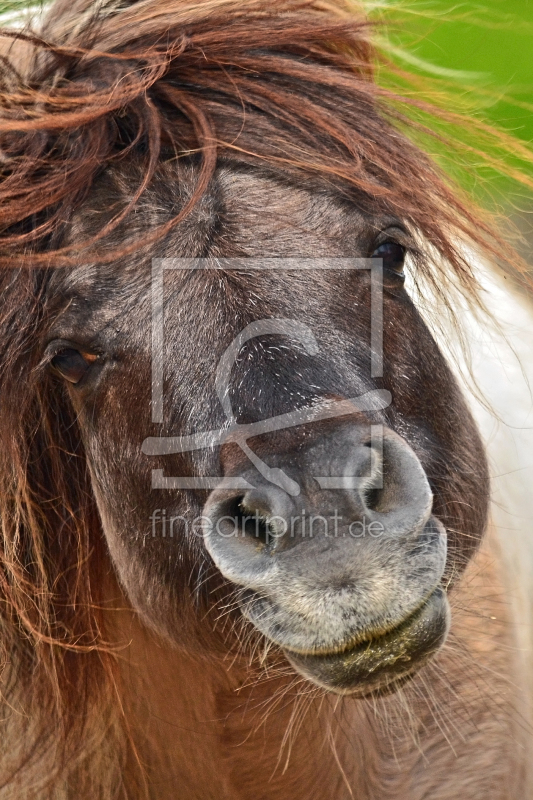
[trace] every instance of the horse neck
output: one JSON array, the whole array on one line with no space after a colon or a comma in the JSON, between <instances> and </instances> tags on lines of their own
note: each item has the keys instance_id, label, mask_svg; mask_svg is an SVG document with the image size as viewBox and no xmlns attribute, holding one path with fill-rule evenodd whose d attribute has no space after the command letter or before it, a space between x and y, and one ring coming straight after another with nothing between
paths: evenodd
<instances>
[{"instance_id":1,"label":"horse neck","mask_svg":"<svg viewBox=\"0 0 533 800\"><path fill-rule=\"evenodd\" d=\"M361 701L326 695L293 675L275 677L263 672L260 681L250 677L249 661L175 649L147 630L132 611L119 612L113 622L115 640L123 645L119 655L121 703L130 738L130 767L126 776L128 796L158 800L298 800L368 800L430 796L446 783L449 798L459 796L463 771L492 768L495 797L527 795L505 794L507 783L526 781L517 768L501 773L501 752L506 751L505 763L512 763L521 735L515 728L517 682L513 664L516 654L505 591L499 579L498 550L491 535L474 558L453 594L454 622L451 641L436 658L434 665L402 691L380 700ZM149 790L140 790L139 763ZM475 733L483 729L482 748ZM413 775L421 785L412 787Z\"/></svg>"},{"instance_id":2,"label":"horse neck","mask_svg":"<svg viewBox=\"0 0 533 800\"><path fill-rule=\"evenodd\" d=\"M135 619L130 624L130 644L120 657L120 678L124 706L134 748L133 759L142 762L146 781L151 788L147 795L161 800L234 800L253 797L277 800L332 797L350 798L345 772L346 744L338 727L334 725L335 700L301 683L300 695L294 685L294 676L260 680L254 686L245 664L230 664L220 658L195 656L170 647L148 631ZM131 778L139 784L138 772L132 761ZM366 731L364 740L368 745L370 731ZM137 785L131 796L140 796ZM354 761L352 739L350 761ZM353 786L353 773L348 782Z\"/></svg>"}]
</instances>

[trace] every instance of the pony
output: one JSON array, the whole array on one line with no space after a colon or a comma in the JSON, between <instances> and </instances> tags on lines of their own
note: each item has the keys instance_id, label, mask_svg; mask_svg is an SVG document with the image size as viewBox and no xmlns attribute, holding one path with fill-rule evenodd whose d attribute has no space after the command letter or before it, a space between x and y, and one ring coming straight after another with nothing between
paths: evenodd
<instances>
[{"instance_id":1,"label":"pony","mask_svg":"<svg viewBox=\"0 0 533 800\"><path fill-rule=\"evenodd\" d=\"M35 31L4 32L0 142L2 161L0 445L2 740L0 798L173 798L390 800L521 799L531 794L531 728L524 600L510 594L500 528L489 516L490 486L486 450L457 377L442 353L448 337L429 321L416 292L429 291L435 311L467 335L467 325L453 313L462 297L473 308L484 304L479 252L525 284L519 261L489 218L455 188L414 141L429 134L415 111L449 114L380 86L372 26L360 6L341 0L102 0L56 0Z\"/></svg>"}]
</instances>

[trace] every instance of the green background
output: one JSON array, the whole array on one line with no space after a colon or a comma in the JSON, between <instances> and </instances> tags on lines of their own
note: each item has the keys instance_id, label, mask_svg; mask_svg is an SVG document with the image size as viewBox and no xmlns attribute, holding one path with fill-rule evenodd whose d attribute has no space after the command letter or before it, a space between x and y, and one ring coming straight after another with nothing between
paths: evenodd
<instances>
[{"instance_id":1,"label":"green background","mask_svg":"<svg viewBox=\"0 0 533 800\"><path fill-rule=\"evenodd\" d=\"M467 81L481 90L488 90L484 108L485 116L526 141L533 142L533 0L486 0L482 3L419 2L406 5L404 18L400 24L405 27L405 35L395 26L394 39L407 45L411 54L440 69L474 73ZM519 103L531 105L531 109L519 108L509 100L515 100ZM508 95L509 101L500 99L502 94Z\"/></svg>"},{"instance_id":2,"label":"green background","mask_svg":"<svg viewBox=\"0 0 533 800\"><path fill-rule=\"evenodd\" d=\"M501 157L507 165L521 170L533 185L533 0L484 0L478 3L437 0L389 1L372 3L371 17L386 22L389 40L395 48L390 52L397 65L422 77L433 80L437 89L442 88L457 99L447 105L506 131L531 149L530 160L503 153ZM468 157L459 156L456 162L435 144L434 154L448 173L485 204L491 197L499 207L504 197L519 207L531 206L532 191ZM455 131L452 135L461 141L461 131Z\"/></svg>"}]
</instances>

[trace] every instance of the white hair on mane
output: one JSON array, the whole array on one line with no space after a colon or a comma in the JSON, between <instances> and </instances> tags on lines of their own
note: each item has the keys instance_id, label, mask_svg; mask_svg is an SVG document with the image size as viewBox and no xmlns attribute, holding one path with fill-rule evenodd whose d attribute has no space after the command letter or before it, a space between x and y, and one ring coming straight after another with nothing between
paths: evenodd
<instances>
[{"instance_id":1,"label":"white hair on mane","mask_svg":"<svg viewBox=\"0 0 533 800\"><path fill-rule=\"evenodd\" d=\"M484 439L490 468L491 486L491 530L498 553L501 557L502 573L515 630L514 634L522 676L522 705L520 711L527 725L533 729L533 338L532 334L533 300L514 285L507 275L475 253L471 252L482 289L486 314L465 303L461 311L456 312L462 326L447 325L438 314L443 307L428 296L418 306L459 380ZM533 779L533 767L528 760L528 767Z\"/></svg>"}]
</instances>

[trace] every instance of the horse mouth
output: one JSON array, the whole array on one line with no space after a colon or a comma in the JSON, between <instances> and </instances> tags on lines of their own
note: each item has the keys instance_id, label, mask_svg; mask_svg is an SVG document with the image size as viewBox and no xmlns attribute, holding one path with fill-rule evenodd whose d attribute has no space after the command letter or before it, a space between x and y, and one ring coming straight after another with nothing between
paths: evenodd
<instances>
[{"instance_id":1,"label":"horse mouth","mask_svg":"<svg viewBox=\"0 0 533 800\"><path fill-rule=\"evenodd\" d=\"M440 649L448 633L450 616L448 601L444 590L438 586L418 609L395 628L382 635L373 637L346 649L329 653L305 654L297 653L284 648L284 652L291 665L308 680L334 693L364 696L375 693L389 693L408 679Z\"/></svg>"}]
</instances>

